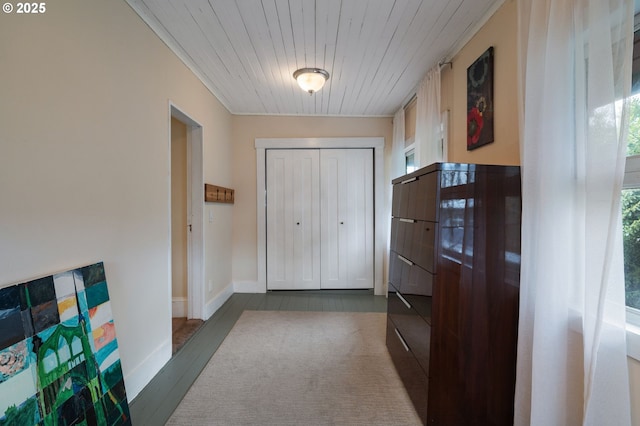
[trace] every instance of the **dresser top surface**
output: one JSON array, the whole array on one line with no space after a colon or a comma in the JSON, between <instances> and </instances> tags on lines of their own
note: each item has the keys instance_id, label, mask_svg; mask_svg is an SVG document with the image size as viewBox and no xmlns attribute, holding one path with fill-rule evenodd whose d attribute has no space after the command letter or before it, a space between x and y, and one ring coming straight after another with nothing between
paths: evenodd
<instances>
[{"instance_id":1,"label":"dresser top surface","mask_svg":"<svg viewBox=\"0 0 640 426\"><path fill-rule=\"evenodd\" d=\"M408 174L401 176L392 180L392 184L396 184L411 179L430 173L437 171L456 171L465 172L488 173L494 172L511 174L512 173L519 173L520 166L495 165L460 163L433 163Z\"/></svg>"}]
</instances>

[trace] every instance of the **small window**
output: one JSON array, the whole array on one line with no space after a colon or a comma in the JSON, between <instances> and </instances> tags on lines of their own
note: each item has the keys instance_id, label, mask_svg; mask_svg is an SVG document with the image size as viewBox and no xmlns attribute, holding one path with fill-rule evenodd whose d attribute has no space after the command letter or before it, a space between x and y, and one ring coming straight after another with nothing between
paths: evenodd
<instances>
[{"instance_id":1,"label":"small window","mask_svg":"<svg viewBox=\"0 0 640 426\"><path fill-rule=\"evenodd\" d=\"M412 149L405 153L405 170L407 174L412 172L416 170L415 163L415 151L416 150Z\"/></svg>"},{"instance_id":2,"label":"small window","mask_svg":"<svg viewBox=\"0 0 640 426\"><path fill-rule=\"evenodd\" d=\"M625 174L621 199L624 258L625 288L627 311L627 322L640 326L640 177L640 31L636 30L634 36L633 59L632 95L629 101L629 131L627 143L627 156L625 168ZM637 30L640 21L636 15L635 24Z\"/></svg>"},{"instance_id":3,"label":"small window","mask_svg":"<svg viewBox=\"0 0 640 426\"><path fill-rule=\"evenodd\" d=\"M634 95L629 101L629 131L627 149L627 157L625 169L625 175L621 200L623 235L626 304L628 308L640 310L640 187L640 95Z\"/></svg>"},{"instance_id":4,"label":"small window","mask_svg":"<svg viewBox=\"0 0 640 426\"><path fill-rule=\"evenodd\" d=\"M640 309L640 265L637 261L640 257L640 189L625 189L622 193L623 231L625 270L626 305L636 309Z\"/></svg>"}]
</instances>

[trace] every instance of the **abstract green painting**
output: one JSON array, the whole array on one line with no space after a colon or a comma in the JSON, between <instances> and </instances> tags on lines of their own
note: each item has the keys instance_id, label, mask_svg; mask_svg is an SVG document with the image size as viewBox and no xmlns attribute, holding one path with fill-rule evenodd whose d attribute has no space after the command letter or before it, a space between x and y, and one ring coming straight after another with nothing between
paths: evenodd
<instances>
[{"instance_id":1,"label":"abstract green painting","mask_svg":"<svg viewBox=\"0 0 640 426\"><path fill-rule=\"evenodd\" d=\"M7 425L131 425L103 262L80 268L0 289L0 426Z\"/></svg>"}]
</instances>

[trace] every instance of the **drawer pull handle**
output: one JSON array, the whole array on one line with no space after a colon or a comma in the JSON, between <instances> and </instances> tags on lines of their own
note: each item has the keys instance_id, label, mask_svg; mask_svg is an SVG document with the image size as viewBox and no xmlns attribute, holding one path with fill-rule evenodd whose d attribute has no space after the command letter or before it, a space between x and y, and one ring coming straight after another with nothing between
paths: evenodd
<instances>
[{"instance_id":1,"label":"drawer pull handle","mask_svg":"<svg viewBox=\"0 0 640 426\"><path fill-rule=\"evenodd\" d=\"M397 329L398 328L394 328L394 330L398 338L402 344L405 350L405 351L409 352L410 351L408 346L405 342L401 335Z\"/></svg>"},{"instance_id":2,"label":"drawer pull handle","mask_svg":"<svg viewBox=\"0 0 640 426\"><path fill-rule=\"evenodd\" d=\"M400 222L409 223L415 223L416 221L412 219L400 218L399 220Z\"/></svg>"},{"instance_id":3,"label":"drawer pull handle","mask_svg":"<svg viewBox=\"0 0 640 426\"><path fill-rule=\"evenodd\" d=\"M411 309L411 306L407 300L398 292L396 292L397 297L406 305L408 309Z\"/></svg>"},{"instance_id":4,"label":"drawer pull handle","mask_svg":"<svg viewBox=\"0 0 640 426\"><path fill-rule=\"evenodd\" d=\"M413 262L407 259L400 255L398 255L398 258L402 261L409 265L409 266L413 266L414 264Z\"/></svg>"},{"instance_id":5,"label":"drawer pull handle","mask_svg":"<svg viewBox=\"0 0 640 426\"><path fill-rule=\"evenodd\" d=\"M401 181L401 184L405 184L410 183L417 180L417 177L413 177L415 178L406 179L408 180Z\"/></svg>"}]
</instances>

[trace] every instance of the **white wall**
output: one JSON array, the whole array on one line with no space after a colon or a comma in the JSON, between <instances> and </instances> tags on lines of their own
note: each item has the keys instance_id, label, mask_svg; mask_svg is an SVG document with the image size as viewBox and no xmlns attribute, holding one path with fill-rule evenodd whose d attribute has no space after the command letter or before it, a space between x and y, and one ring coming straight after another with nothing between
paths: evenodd
<instances>
[{"instance_id":1,"label":"white wall","mask_svg":"<svg viewBox=\"0 0 640 426\"><path fill-rule=\"evenodd\" d=\"M639 399L640 391L640 362L630 357L628 358L629 370L629 375L631 394L631 407L632 425L640 426L640 404L638 403Z\"/></svg>"},{"instance_id":2,"label":"white wall","mask_svg":"<svg viewBox=\"0 0 640 426\"><path fill-rule=\"evenodd\" d=\"M450 161L489 164L520 165L519 144L517 60L517 17L516 1L507 0L463 48L451 59L453 65L442 68L442 109L450 111L448 152ZM472 151L467 151L466 145L467 141L467 68L491 46L494 46L494 142Z\"/></svg>"},{"instance_id":3,"label":"white wall","mask_svg":"<svg viewBox=\"0 0 640 426\"><path fill-rule=\"evenodd\" d=\"M205 182L231 187L231 115L123 1L57 0L48 4L44 15L0 14L0 287L98 261L104 260L127 392L131 400L171 356L170 193L169 171L170 101L203 126ZM205 282L208 302L219 303L231 287L231 206L205 205L205 219L211 210L214 222L205 221Z\"/></svg>"}]
</instances>

